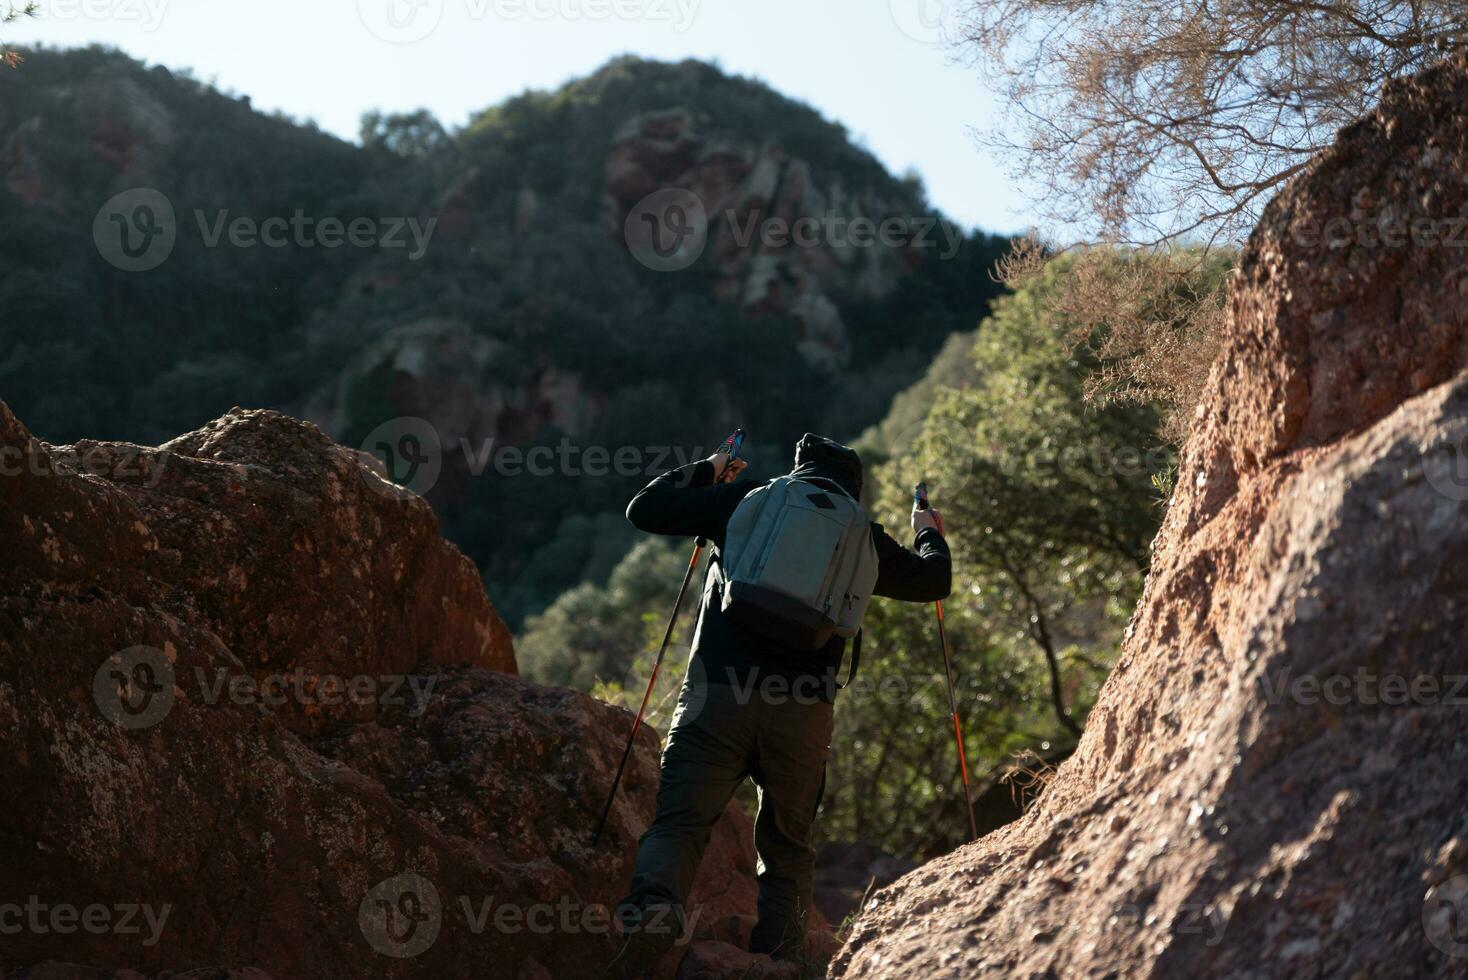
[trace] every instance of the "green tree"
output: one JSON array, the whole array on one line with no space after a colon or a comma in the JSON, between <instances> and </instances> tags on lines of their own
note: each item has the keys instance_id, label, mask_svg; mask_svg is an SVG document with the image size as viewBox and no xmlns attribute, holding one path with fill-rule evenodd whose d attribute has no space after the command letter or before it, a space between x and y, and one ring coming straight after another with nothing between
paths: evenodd
<instances>
[{"instance_id":1,"label":"green tree","mask_svg":"<svg viewBox=\"0 0 1468 980\"><path fill-rule=\"evenodd\" d=\"M688 560L687 545L667 538L643 537L614 569L604 585L587 581L564 593L542 613L530 617L516 647L522 673L536 682L568 686L589 691L599 684L624 686L629 672L659 638L653 633L663 626ZM694 607L695 597L685 600L688 610ZM684 616L685 632L691 617Z\"/></svg>"},{"instance_id":2,"label":"green tree","mask_svg":"<svg viewBox=\"0 0 1468 980\"><path fill-rule=\"evenodd\" d=\"M360 138L364 148L371 150L383 150L396 156L412 159L425 159L445 149L450 144L450 136L438 119L428 109L420 109L410 113L388 114L375 110L364 113L360 125Z\"/></svg>"},{"instance_id":3,"label":"green tree","mask_svg":"<svg viewBox=\"0 0 1468 980\"><path fill-rule=\"evenodd\" d=\"M1171 466L1173 451L1161 431L1162 413L1141 398L1088 398L1092 382L1106 373L1104 329L1086 333L1056 309L1078 260L1067 256L1051 263L1016 294L1000 300L973 342L971 374L944 368L961 386L936 386L918 434L875 471L874 510L891 526L905 526L914 481L925 478L945 519L955 562L955 591L945 605L969 766L979 779L1001 772L1021 751L1050 755L1073 745L1116 653L1141 585L1160 513L1151 478ZM946 851L967 837L933 608L878 601L867 617L863 675L840 699L822 831L831 839L859 839L918 856ZM911 400L900 399L894 410L911 413ZM1130 256L1113 252L1111 261L1125 263Z\"/></svg>"}]
</instances>

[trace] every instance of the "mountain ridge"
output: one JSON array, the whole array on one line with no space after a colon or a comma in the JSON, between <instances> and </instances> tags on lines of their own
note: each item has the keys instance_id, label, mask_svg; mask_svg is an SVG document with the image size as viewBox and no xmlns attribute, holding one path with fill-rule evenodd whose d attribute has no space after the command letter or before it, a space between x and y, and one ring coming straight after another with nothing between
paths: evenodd
<instances>
[{"instance_id":1,"label":"mountain ridge","mask_svg":"<svg viewBox=\"0 0 1468 980\"><path fill-rule=\"evenodd\" d=\"M816 110L701 62L662 63L623 58L552 92L528 92L482 112L453 132L424 114L371 117L360 147L272 115L184 76L99 49L32 53L0 113L0 214L14 231L6 247L12 275L0 289L0 391L42 436L59 443L83 436L156 443L246 403L308 417L344 443L362 447L382 424L419 417L436 429L441 454L438 484L425 490L451 536L478 562L512 622L576 582L609 571L579 529L616 510L648 473L550 481L480 478L461 447L553 445L566 438L582 447L683 446L745 424L756 461L775 468L800 432L818 428L849 439L882 416L892 395L921 374L945 337L977 323L998 287L984 275L1006 242L945 225L915 183L895 177ZM692 195L711 219L696 256L678 269L653 269L636 231L646 202L665 190ZM134 232L142 192L155 190L176 218L172 248L155 267L125 272L106 236ZM839 230L858 218L894 237L855 245ZM368 247L322 245L331 222L339 240L360 223ZM432 231L420 260L402 242L401 226ZM308 247L283 231L298 213L311 222ZM806 244L770 233L815 229ZM554 557L526 557L547 539Z\"/></svg>"}]
</instances>

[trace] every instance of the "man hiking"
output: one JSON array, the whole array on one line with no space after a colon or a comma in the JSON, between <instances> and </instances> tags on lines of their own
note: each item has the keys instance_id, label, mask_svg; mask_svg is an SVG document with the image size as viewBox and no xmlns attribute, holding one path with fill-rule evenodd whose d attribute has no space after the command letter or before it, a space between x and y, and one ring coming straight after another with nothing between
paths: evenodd
<instances>
[{"instance_id":1,"label":"man hiking","mask_svg":"<svg viewBox=\"0 0 1468 980\"><path fill-rule=\"evenodd\" d=\"M760 793L754 837L758 854L758 917L749 951L799 962L813 877L812 827L824 786L838 673L847 643L871 594L924 603L946 598L950 590L950 556L934 510L913 510L914 551L902 547L859 509L863 470L856 452L821 436L805 434L796 446L794 470L767 484L730 482L747 464L723 451L655 478L627 506L628 521L644 532L704 538L714 547L694 632L689 668L664 749L654 822L642 836L629 892L616 909L625 943L605 975L629 980L644 974L673 946L683 929L683 906L714 825L743 778L752 777ZM865 563L868 595L859 584L836 589L835 610L829 598L814 613L768 584L806 576L829 589L833 582L860 582ZM854 636L853 673L861 641ZM848 514L850 532L836 526Z\"/></svg>"}]
</instances>

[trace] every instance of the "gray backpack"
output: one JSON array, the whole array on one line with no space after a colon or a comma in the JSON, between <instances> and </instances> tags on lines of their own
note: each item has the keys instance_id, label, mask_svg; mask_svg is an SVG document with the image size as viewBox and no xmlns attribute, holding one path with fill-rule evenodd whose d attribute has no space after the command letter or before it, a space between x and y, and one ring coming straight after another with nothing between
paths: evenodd
<instances>
[{"instance_id":1,"label":"gray backpack","mask_svg":"<svg viewBox=\"0 0 1468 980\"><path fill-rule=\"evenodd\" d=\"M729 521L720 563L723 581L722 610L731 621L792 648L816 652L834 636L856 637L878 575L878 560L869 517L857 501L833 481L782 476L746 494Z\"/></svg>"}]
</instances>

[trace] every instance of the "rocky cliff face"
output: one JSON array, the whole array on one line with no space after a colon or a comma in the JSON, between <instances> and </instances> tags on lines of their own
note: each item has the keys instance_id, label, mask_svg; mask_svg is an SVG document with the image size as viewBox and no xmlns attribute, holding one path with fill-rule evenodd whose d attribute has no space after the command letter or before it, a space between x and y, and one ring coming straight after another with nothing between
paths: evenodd
<instances>
[{"instance_id":1,"label":"rocky cliff face","mask_svg":"<svg viewBox=\"0 0 1468 980\"><path fill-rule=\"evenodd\" d=\"M852 354L839 303L878 300L893 292L902 276L917 267L924 258L910 240L918 236L921 216L911 214L912 202L885 201L846 189L839 174L814 172L810 164L775 142L760 143L707 134L691 110L679 108L633 116L615 134L607 157L605 182L609 233L638 251L654 233L637 213L655 194L684 193L699 213L696 217L715 271L714 290L721 299L753 315L776 313L791 316L801 327L800 349L810 363L832 371L844 365ZM862 245L862 231L852 232L857 222L870 222L874 228L896 215L901 230L872 245Z\"/></svg>"},{"instance_id":2,"label":"rocky cliff face","mask_svg":"<svg viewBox=\"0 0 1468 980\"><path fill-rule=\"evenodd\" d=\"M331 443L314 427L272 412L239 410L156 449L114 443L42 444L0 403L0 753L7 761L0 797L0 907L7 919L0 976L78 978L232 965L244 977L595 976L613 949L605 908L619 898L657 786L657 736L643 732L601 848L588 843L630 720L626 712L570 690L538 687L517 679L509 634L485 596L473 565L440 537L428 504L382 478L373 459ZM731 806L704 861L691 905L700 942L736 937L754 910L754 859L748 818ZM719 951L694 942L703 970ZM663 964L670 977L689 945Z\"/></svg>"},{"instance_id":3,"label":"rocky cliff face","mask_svg":"<svg viewBox=\"0 0 1468 980\"><path fill-rule=\"evenodd\" d=\"M957 229L936 224L938 215L917 215L919 200L887 199L869 188L846 189L841 173L819 170L775 141L720 127L720 121L680 106L627 117L598 152L604 160L602 194L605 228L614 248L642 256L654 233L643 219L666 220L665 206L688 204L699 233L697 259L709 274L695 280L720 303L749 317L786 316L799 330L796 346L807 363L825 373L839 373L851 360L852 344L842 311L884 300L925 261L956 243ZM477 446L527 444L548 427L581 438L599 416L609 395L576 371L559 369L550 353L520 380L509 379L524 352L486 335L466 320L427 317L390 326L305 405L304 413L332 433L350 433L360 426L354 393L371 387L399 414L429 419L435 427ZM479 167L470 166L449 180L430 210L440 242L455 249L484 239L526 242L589 217L557 209L543 216L544 203L528 185L520 187L511 203L487 183ZM401 284L395 276L360 275L346 282L346 300L389 295Z\"/></svg>"},{"instance_id":4,"label":"rocky cliff face","mask_svg":"<svg viewBox=\"0 0 1468 980\"><path fill-rule=\"evenodd\" d=\"M922 976L1395 977L1468 974L1468 831L1462 804L1468 796L1468 687L1461 639L1468 626L1468 475L1461 467L1468 422L1468 63L1461 59L1390 87L1378 111L1351 128L1272 203L1242 258L1225 349L1215 364L1127 642L1076 751L1023 820L912 873L871 900L831 971L837 977Z\"/></svg>"}]
</instances>

